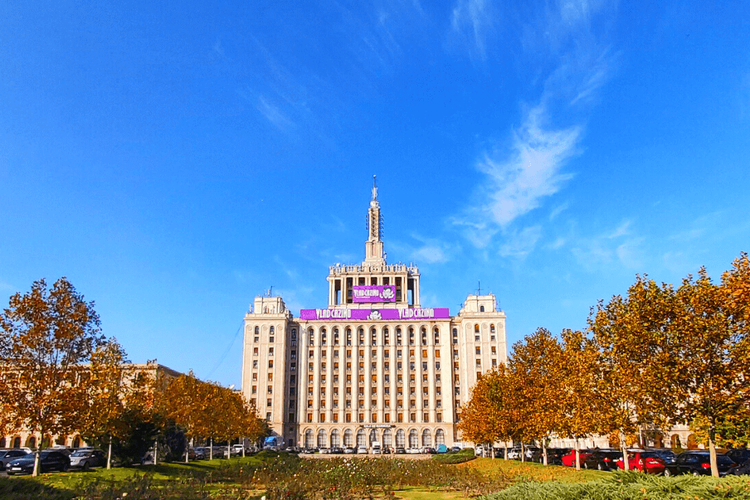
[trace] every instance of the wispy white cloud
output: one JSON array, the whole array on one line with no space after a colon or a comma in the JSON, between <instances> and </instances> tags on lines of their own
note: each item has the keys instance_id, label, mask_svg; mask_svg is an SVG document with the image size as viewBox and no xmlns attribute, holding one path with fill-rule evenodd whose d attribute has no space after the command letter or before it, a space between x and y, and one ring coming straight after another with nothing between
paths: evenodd
<instances>
[{"instance_id":1,"label":"wispy white cloud","mask_svg":"<svg viewBox=\"0 0 750 500\"><path fill-rule=\"evenodd\" d=\"M290 119L286 117L276 105L271 103L268 99L261 95L257 98L256 109L273 125L280 130L284 130L290 127L292 123Z\"/></svg>"},{"instance_id":2,"label":"wispy white cloud","mask_svg":"<svg viewBox=\"0 0 750 500\"><path fill-rule=\"evenodd\" d=\"M534 226L526 227L520 231L509 234L504 234L504 238L505 242L501 245L498 254L503 257L523 258L532 252L542 235L542 228L539 224Z\"/></svg>"},{"instance_id":3,"label":"wispy white cloud","mask_svg":"<svg viewBox=\"0 0 750 500\"><path fill-rule=\"evenodd\" d=\"M613 266L619 267L633 271L641 272L643 268L645 251L643 247L645 239L634 231L632 221L626 220L613 229L608 229L592 236L585 236L577 235L571 241L571 252L581 267L593 272L605 268L611 270Z\"/></svg>"},{"instance_id":4,"label":"wispy white cloud","mask_svg":"<svg viewBox=\"0 0 750 500\"><path fill-rule=\"evenodd\" d=\"M417 241L417 245L397 241L389 242L388 246L393 250L393 257L400 256L405 256L407 261L429 264L438 264L448 262L456 250L456 246L444 240L423 237L417 234L411 234L412 238Z\"/></svg>"},{"instance_id":5,"label":"wispy white cloud","mask_svg":"<svg viewBox=\"0 0 750 500\"><path fill-rule=\"evenodd\" d=\"M541 81L539 94L535 105L519 104L522 110L520 123L510 131L510 147L489 149L480 154L475 167L485 175L474 199L478 200L451 222L461 228L466 238L476 247L483 248L491 244L498 232L505 236L525 234L527 238L537 233L534 221L527 231L512 228L525 215L542 206L545 200L561 191L575 175L565 169L571 158L582 152L583 120L563 125L555 123L558 115L575 116L570 110L574 106L578 111L594 102L599 90L612 72L612 57L605 43L593 34L593 20L609 4L603 0L559 0L529 22L521 41L526 51L524 65L538 65L539 70L531 72ZM481 21L486 18L486 4L481 1L459 0L453 14L455 30L457 19ZM568 205L562 201L548 216L553 221ZM499 252L525 254L505 242ZM548 67L551 58L553 68L545 72L543 68Z\"/></svg>"},{"instance_id":6,"label":"wispy white cloud","mask_svg":"<svg viewBox=\"0 0 750 500\"><path fill-rule=\"evenodd\" d=\"M486 58L486 47L487 41L493 32L495 23L493 15L493 9L490 0L458 0L452 11L451 18L451 27L453 35L465 40L471 52L481 59Z\"/></svg>"}]
</instances>

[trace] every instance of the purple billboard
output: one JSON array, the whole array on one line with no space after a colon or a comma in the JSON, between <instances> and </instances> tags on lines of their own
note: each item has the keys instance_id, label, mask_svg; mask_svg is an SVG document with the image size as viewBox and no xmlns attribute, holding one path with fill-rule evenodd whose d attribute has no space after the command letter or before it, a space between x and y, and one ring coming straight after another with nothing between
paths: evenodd
<instances>
[{"instance_id":1,"label":"purple billboard","mask_svg":"<svg viewBox=\"0 0 750 500\"><path fill-rule=\"evenodd\" d=\"M402 309L301 309L300 314L300 320L326 320L330 321L343 320L408 320L431 319L450 319L449 308L404 308Z\"/></svg>"},{"instance_id":2,"label":"purple billboard","mask_svg":"<svg viewBox=\"0 0 750 500\"><path fill-rule=\"evenodd\" d=\"M353 303L396 302L396 289L395 285L361 285L357 286L353 286Z\"/></svg>"}]
</instances>

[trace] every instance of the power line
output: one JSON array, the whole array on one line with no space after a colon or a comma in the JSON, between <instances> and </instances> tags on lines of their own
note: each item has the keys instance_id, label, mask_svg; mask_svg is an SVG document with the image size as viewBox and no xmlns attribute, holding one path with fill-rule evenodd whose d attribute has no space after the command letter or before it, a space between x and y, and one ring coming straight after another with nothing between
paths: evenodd
<instances>
[{"instance_id":1,"label":"power line","mask_svg":"<svg viewBox=\"0 0 750 500\"><path fill-rule=\"evenodd\" d=\"M221 356L219 360L216 364L210 371L206 377L206 379L210 379L213 374L222 364L225 360L232 348L239 334L242 330L244 323L244 319L240 324L231 342L227 348Z\"/></svg>"}]
</instances>

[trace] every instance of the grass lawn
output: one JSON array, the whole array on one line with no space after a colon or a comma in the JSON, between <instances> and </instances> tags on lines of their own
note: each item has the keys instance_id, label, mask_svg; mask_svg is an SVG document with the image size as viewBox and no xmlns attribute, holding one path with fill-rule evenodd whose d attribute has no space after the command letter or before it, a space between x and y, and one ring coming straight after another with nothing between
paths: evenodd
<instances>
[{"instance_id":1,"label":"grass lawn","mask_svg":"<svg viewBox=\"0 0 750 500\"><path fill-rule=\"evenodd\" d=\"M74 490L85 484L92 482L104 482L125 483L137 477L150 476L153 482L167 484L189 473L207 474L228 463L251 464L260 464L264 461L251 456L246 458L218 459L211 461L199 461L188 463L175 463L129 467L130 468L96 469L86 472L76 472L44 474L35 480L49 486L66 490ZM576 471L570 468L558 466L545 466L535 463L522 463L518 461L486 458L479 458L454 466L469 468L480 472L486 476L501 474L509 477L514 482L537 481L537 482L556 481L562 483L576 483L602 479L610 474L605 472L589 470ZM457 500L465 497L462 491L442 491L427 487L409 486L395 492L395 498L406 500ZM237 484L221 482L205 485L208 490L216 492L234 490L241 487ZM246 492L247 498L258 499L265 493L261 490Z\"/></svg>"}]
</instances>

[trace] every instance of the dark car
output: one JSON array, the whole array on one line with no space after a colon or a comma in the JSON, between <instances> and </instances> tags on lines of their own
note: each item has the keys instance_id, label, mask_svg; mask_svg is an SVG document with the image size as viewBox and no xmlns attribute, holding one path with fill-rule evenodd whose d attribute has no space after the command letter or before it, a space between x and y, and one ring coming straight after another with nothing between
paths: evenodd
<instances>
[{"instance_id":1,"label":"dark car","mask_svg":"<svg viewBox=\"0 0 750 500\"><path fill-rule=\"evenodd\" d=\"M69 468L70 460L67 455L58 451L46 450L41 452L40 457L40 472L47 472L52 470L65 471ZM35 458L35 453L30 453L22 457L17 458L9 462L6 467L6 474L13 475L23 473L33 473Z\"/></svg>"},{"instance_id":2,"label":"dark car","mask_svg":"<svg viewBox=\"0 0 750 500\"><path fill-rule=\"evenodd\" d=\"M736 475L745 475L750 474L750 459L749 459L739 465L736 465L730 468L727 474Z\"/></svg>"},{"instance_id":3,"label":"dark car","mask_svg":"<svg viewBox=\"0 0 750 500\"><path fill-rule=\"evenodd\" d=\"M703 475L711 475L710 455L708 450L690 450L679 454L676 458L674 463L666 465L663 475L668 476L684 474ZM720 476L726 475L731 467L735 465L733 461L726 454L717 453L717 464Z\"/></svg>"},{"instance_id":4,"label":"dark car","mask_svg":"<svg viewBox=\"0 0 750 500\"><path fill-rule=\"evenodd\" d=\"M676 454L672 450L668 449L652 449L647 451L649 451L654 453L664 460L665 464L670 464L675 462Z\"/></svg>"},{"instance_id":5,"label":"dark car","mask_svg":"<svg viewBox=\"0 0 750 500\"><path fill-rule=\"evenodd\" d=\"M14 459L24 456L28 453L24 450L14 449L0 449L0 471L4 471L8 463Z\"/></svg>"},{"instance_id":6,"label":"dark car","mask_svg":"<svg viewBox=\"0 0 750 500\"><path fill-rule=\"evenodd\" d=\"M405 454L406 452L404 448L402 447L397 447L395 451L395 454Z\"/></svg>"},{"instance_id":7,"label":"dark car","mask_svg":"<svg viewBox=\"0 0 750 500\"><path fill-rule=\"evenodd\" d=\"M622 451L614 449L595 449L582 463L582 467L588 469L596 469L606 471L618 470L617 460L622 458Z\"/></svg>"},{"instance_id":8,"label":"dark car","mask_svg":"<svg viewBox=\"0 0 750 500\"><path fill-rule=\"evenodd\" d=\"M70 469L79 468L86 471L93 467L98 467L106 465L106 457L103 451L96 449L78 449L70 455Z\"/></svg>"},{"instance_id":9,"label":"dark car","mask_svg":"<svg viewBox=\"0 0 750 500\"><path fill-rule=\"evenodd\" d=\"M726 452L726 455L736 463L734 464L743 464L748 460L750 460L750 450L743 448L737 448L735 449L731 449Z\"/></svg>"}]
</instances>

